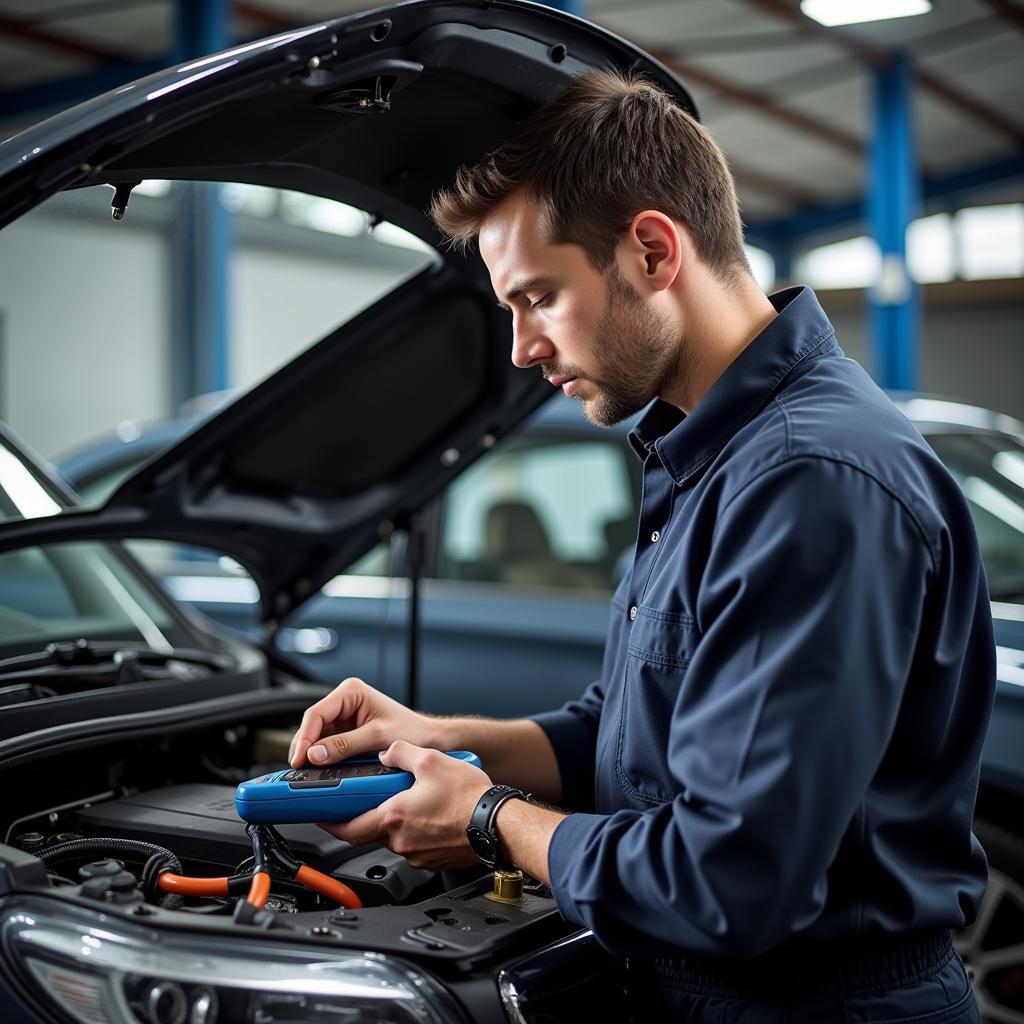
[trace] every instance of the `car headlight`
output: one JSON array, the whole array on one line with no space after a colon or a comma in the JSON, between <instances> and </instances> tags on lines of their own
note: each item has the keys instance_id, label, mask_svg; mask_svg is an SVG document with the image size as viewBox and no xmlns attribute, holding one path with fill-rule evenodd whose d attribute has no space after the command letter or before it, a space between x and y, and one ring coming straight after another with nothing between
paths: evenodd
<instances>
[{"instance_id":1,"label":"car headlight","mask_svg":"<svg viewBox=\"0 0 1024 1024\"><path fill-rule=\"evenodd\" d=\"M271 934L257 942L240 935L238 939L157 931L104 914L88 914L79 908L42 897L7 900L0 911L0 957L37 1001L57 1007L70 1019L85 1024L199 1024L313 1022L387 1024L460 1024L464 1019L448 993L425 974L389 956L365 952L354 953L298 949L274 942Z\"/></svg>"}]
</instances>

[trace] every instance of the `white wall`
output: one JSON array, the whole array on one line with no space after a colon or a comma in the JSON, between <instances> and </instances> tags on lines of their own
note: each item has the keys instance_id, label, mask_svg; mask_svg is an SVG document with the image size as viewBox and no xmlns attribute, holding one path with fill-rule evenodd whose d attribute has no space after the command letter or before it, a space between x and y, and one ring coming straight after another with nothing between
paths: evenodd
<instances>
[{"instance_id":1,"label":"white wall","mask_svg":"<svg viewBox=\"0 0 1024 1024\"><path fill-rule=\"evenodd\" d=\"M165 284L169 272L166 248L160 234L112 222L108 214L96 226L36 217L16 222L0 233L0 308L4 334L0 360L0 416L31 446L48 457L82 439L110 429L123 419L164 417L169 411L168 300Z\"/></svg>"},{"instance_id":2,"label":"white wall","mask_svg":"<svg viewBox=\"0 0 1024 1024\"><path fill-rule=\"evenodd\" d=\"M232 265L231 282L229 374L234 385L247 388L394 288L402 272L378 266L328 260L321 256L283 255L264 248L249 247L237 250Z\"/></svg>"},{"instance_id":3,"label":"white wall","mask_svg":"<svg viewBox=\"0 0 1024 1024\"><path fill-rule=\"evenodd\" d=\"M958 283L931 285L924 289L920 346L920 389L989 408L1024 420L1024 289L1019 281ZM845 353L870 368L869 333L863 291L835 293L821 292L818 296L836 329L839 342Z\"/></svg>"}]
</instances>

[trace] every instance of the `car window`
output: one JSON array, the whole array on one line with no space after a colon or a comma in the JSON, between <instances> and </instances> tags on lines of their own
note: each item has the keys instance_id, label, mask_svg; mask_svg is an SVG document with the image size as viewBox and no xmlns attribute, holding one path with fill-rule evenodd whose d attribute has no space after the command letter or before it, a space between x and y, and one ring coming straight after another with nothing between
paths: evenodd
<instances>
[{"instance_id":1,"label":"car window","mask_svg":"<svg viewBox=\"0 0 1024 1024\"><path fill-rule=\"evenodd\" d=\"M75 487L76 492L82 500L83 504L91 506L101 506L125 479L138 468L138 463L133 461L108 468L94 476L84 480Z\"/></svg>"},{"instance_id":2,"label":"car window","mask_svg":"<svg viewBox=\"0 0 1024 1024\"><path fill-rule=\"evenodd\" d=\"M23 549L0 555L0 658L41 649L46 643L84 639L134 642L162 650L181 645L190 638L112 546L96 542L71 542Z\"/></svg>"},{"instance_id":3,"label":"car window","mask_svg":"<svg viewBox=\"0 0 1024 1024\"><path fill-rule=\"evenodd\" d=\"M94 639L141 642L160 649L188 640L183 631L116 546L97 542L72 542L41 546L31 546L0 554L0 658L39 648L40 644L63 640ZM15 449L0 442L0 521L52 516L62 510L56 494Z\"/></svg>"},{"instance_id":4,"label":"car window","mask_svg":"<svg viewBox=\"0 0 1024 1024\"><path fill-rule=\"evenodd\" d=\"M486 456L451 485L446 500L438 574L441 578L528 587L551 587L606 591L614 588L620 559L634 541L637 509L623 445L618 441L592 440L519 439Z\"/></svg>"},{"instance_id":5,"label":"car window","mask_svg":"<svg viewBox=\"0 0 1024 1024\"><path fill-rule=\"evenodd\" d=\"M962 488L972 513L982 553L992 599L998 601L1018 601L1024 599L1024 444L1007 434L932 434L928 440Z\"/></svg>"},{"instance_id":6,"label":"car window","mask_svg":"<svg viewBox=\"0 0 1024 1024\"><path fill-rule=\"evenodd\" d=\"M66 585L49 560L40 548L29 548L0 555L0 637L16 635L20 632L43 628L41 621L36 626L36 620L52 620L65 618L74 614L74 603Z\"/></svg>"}]
</instances>

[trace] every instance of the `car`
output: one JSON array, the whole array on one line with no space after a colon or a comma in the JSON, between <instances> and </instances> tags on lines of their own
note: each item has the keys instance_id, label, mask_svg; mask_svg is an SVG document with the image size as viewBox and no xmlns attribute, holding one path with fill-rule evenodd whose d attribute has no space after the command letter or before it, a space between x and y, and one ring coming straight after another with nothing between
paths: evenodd
<instances>
[{"instance_id":1,"label":"car","mask_svg":"<svg viewBox=\"0 0 1024 1024\"><path fill-rule=\"evenodd\" d=\"M0 448L4 522L0 524L0 680L0 781L5 787L0 854L0 1004L9 1020L318 1020L362 1013L367 1019L446 1021L626 1019L613 970L588 934L564 924L545 888L532 885L520 907L488 902L486 875L417 872L384 848L352 851L309 826L281 828L295 853L356 890L365 909L339 909L287 879L274 881L270 914L257 915L223 895L168 906L145 869L163 845L194 875L244 875L252 845L231 801L235 784L281 764L296 716L342 674L364 674L397 695L434 710L516 714L575 695L597 671L608 591L620 552L631 544L637 467L621 451L621 435L587 432L575 409L539 380L507 366L510 331L477 260L438 248L428 267L252 390L168 433L99 501L84 506L7 433ZM291 33L153 79L84 105L0 146L0 205L5 222L62 190L188 175L306 191L358 205L437 244L422 211L431 190L496 141L509 122L588 66L640 67L693 109L684 86L639 51L584 23L529 4L412 3ZM1010 709L993 764L999 829L1019 820L1019 684L1021 637L1001 636L1000 700ZM1013 992L1015 881L1008 867L998 898L972 934L979 992ZM560 448L579 466L584 447L601 442L596 457L624 492L587 516L530 506L564 474ZM1011 496L988 462L1019 426L996 420L945 433L982 438L963 474ZM487 475L527 482L525 491L494 494ZM552 544L559 514L587 528ZM1020 594L1007 590L998 603L1011 625ZM507 466L537 457L540 469L511 473ZM373 387L382 365L389 366L388 389ZM920 405L918 422L947 422Z\"/></svg>"},{"instance_id":2,"label":"car","mask_svg":"<svg viewBox=\"0 0 1024 1024\"><path fill-rule=\"evenodd\" d=\"M429 1L376 10L288 32L176 67L90 101L0 144L0 228L53 200L73 202L111 184L121 224L146 202L127 199L140 179L214 180L257 185L349 204L427 241L430 257L391 291L129 475L100 507L81 506L8 431L0 443L0 588L11 609L0 613L0 1015L6 1021L309 1021L346 1019L449 1022L625 1017L609 963L588 934L564 922L545 886L528 883L520 901L492 901L488 872L422 872L382 847L350 848L310 824L249 831L234 811L235 786L285 762L289 732L326 687L269 640L340 572L390 534L418 545L431 500L552 395L549 384L508 364L511 322L497 307L479 257L447 251L423 211L433 190L499 140L510 125L589 67L640 69L693 110L685 86L644 53L586 22L534 4ZM245 567L253 583L260 643L232 633L170 597L133 554L129 541L157 543L167 555L198 547ZM407 676L416 679L416 629L394 617L386 629ZM178 873L211 880L183 895L165 890ZM408 609L419 607L414 557ZM269 893L262 889L263 863L275 867Z\"/></svg>"}]
</instances>

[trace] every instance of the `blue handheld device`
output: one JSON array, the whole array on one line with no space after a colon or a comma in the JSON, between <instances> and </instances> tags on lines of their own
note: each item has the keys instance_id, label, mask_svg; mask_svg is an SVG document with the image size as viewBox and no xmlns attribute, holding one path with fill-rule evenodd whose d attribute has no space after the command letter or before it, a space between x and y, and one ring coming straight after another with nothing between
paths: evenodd
<instances>
[{"instance_id":1,"label":"blue handheld device","mask_svg":"<svg viewBox=\"0 0 1024 1024\"><path fill-rule=\"evenodd\" d=\"M393 795L411 787L414 781L413 773L382 765L378 758L353 758L330 766L287 769L257 777L237 785L235 801L237 813L246 822L273 824L331 822L347 821L375 807ZM468 762L479 768L482 764L476 754L466 751L449 752L449 756Z\"/></svg>"}]
</instances>

